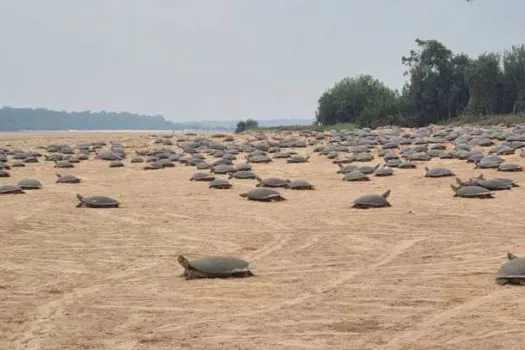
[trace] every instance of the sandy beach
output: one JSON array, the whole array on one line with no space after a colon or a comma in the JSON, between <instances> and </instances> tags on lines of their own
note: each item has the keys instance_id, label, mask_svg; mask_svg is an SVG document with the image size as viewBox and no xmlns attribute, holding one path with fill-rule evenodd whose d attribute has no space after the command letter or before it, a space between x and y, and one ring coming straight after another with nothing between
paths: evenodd
<instances>
[{"instance_id":1,"label":"sandy beach","mask_svg":"<svg viewBox=\"0 0 525 350\"><path fill-rule=\"evenodd\" d=\"M486 177L508 176L524 186L507 191L496 191L494 199L486 200L454 198L450 186L455 178L424 178L424 166L447 166L463 179L481 174L472 164L457 160L432 160L413 170L395 169L395 175L356 183L342 181L336 164L315 153L306 164L288 164L281 158L270 164L254 164L254 171L264 177L274 176L307 180L316 186L314 191L281 190L287 201L272 203L249 202L238 195L256 186L254 180L233 180L233 189L221 191L208 189L208 184L188 181L196 168L177 163L175 167L152 171L142 171L143 164L132 164L126 159L124 168L111 168L102 160L83 161L71 169L60 169L59 173L76 175L84 181L78 185L56 184L54 163L44 161L11 170L11 178L0 178L0 185L16 184L24 177L40 179L44 189L0 197L0 349L382 349L387 350L430 349L519 349L523 347L525 319L525 296L521 287L498 286L493 280L498 269L506 260L506 250L525 255L525 218L522 205L525 191L525 174L482 170ZM123 142L131 156L137 148L158 147L147 134L71 133L0 133L0 146L33 150L54 143L75 144L98 140ZM255 277L242 279L204 279L185 281L176 257L179 253L193 258L203 255L226 255L250 259ZM378 210L351 210L353 200L365 193L380 193L391 189L390 208ZM77 208L76 194L113 196L123 204L119 209ZM524 165L518 155L504 157ZM296 150L306 156L311 148Z\"/></svg>"}]
</instances>

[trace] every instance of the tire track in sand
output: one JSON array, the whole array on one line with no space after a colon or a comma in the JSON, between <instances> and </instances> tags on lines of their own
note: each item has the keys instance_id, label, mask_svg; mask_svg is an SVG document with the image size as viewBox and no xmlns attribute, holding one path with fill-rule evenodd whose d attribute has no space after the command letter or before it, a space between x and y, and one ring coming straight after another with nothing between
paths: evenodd
<instances>
[{"instance_id":1,"label":"tire track in sand","mask_svg":"<svg viewBox=\"0 0 525 350\"><path fill-rule=\"evenodd\" d=\"M484 296L474 298L444 311L433 314L425 320L418 322L418 325L416 329L405 331L390 339L388 343L379 347L379 349L386 350L396 350L401 349L408 344L416 342L417 340L438 330L438 327L456 316L461 315L477 307L491 302L514 293L513 289L510 288L506 289L495 291Z\"/></svg>"},{"instance_id":2,"label":"tire track in sand","mask_svg":"<svg viewBox=\"0 0 525 350\"><path fill-rule=\"evenodd\" d=\"M194 322L186 323L182 325L180 323L163 325L155 329L155 331L162 332L181 331L181 330L210 322L221 322L227 319L231 320L233 318L251 316L255 316L276 311L283 308L300 304L312 298L327 292L350 280L356 276L370 271L389 263L410 248L416 243L425 239L407 240L393 247L388 253L384 255L376 262L360 270L343 273L337 278L326 284L322 287L310 292L306 292L294 298L278 303L271 307L266 307L251 311L234 314L230 314L225 317L201 320Z\"/></svg>"}]
</instances>

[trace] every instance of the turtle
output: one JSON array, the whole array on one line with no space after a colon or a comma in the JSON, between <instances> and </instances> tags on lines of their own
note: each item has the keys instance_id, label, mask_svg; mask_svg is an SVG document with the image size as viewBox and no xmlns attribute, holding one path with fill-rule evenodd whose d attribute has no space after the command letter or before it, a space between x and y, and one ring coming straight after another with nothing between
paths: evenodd
<instances>
[{"instance_id":1,"label":"turtle","mask_svg":"<svg viewBox=\"0 0 525 350\"><path fill-rule=\"evenodd\" d=\"M118 201L110 197L102 196L94 196L84 197L77 193L77 199L81 202L75 207L101 208L118 208L120 204Z\"/></svg>"},{"instance_id":2,"label":"turtle","mask_svg":"<svg viewBox=\"0 0 525 350\"><path fill-rule=\"evenodd\" d=\"M73 168L74 166L75 165L67 160L63 160L61 161L56 161L54 167L57 168Z\"/></svg>"},{"instance_id":3,"label":"turtle","mask_svg":"<svg viewBox=\"0 0 525 350\"><path fill-rule=\"evenodd\" d=\"M124 167L124 163L121 161L111 161L109 165L110 168L123 167Z\"/></svg>"},{"instance_id":4,"label":"turtle","mask_svg":"<svg viewBox=\"0 0 525 350\"><path fill-rule=\"evenodd\" d=\"M57 179L56 183L70 183L68 184L80 183L81 181L81 179L76 177L77 176L69 175L65 175L63 176L57 173L56 175L58 179Z\"/></svg>"},{"instance_id":5,"label":"turtle","mask_svg":"<svg viewBox=\"0 0 525 350\"><path fill-rule=\"evenodd\" d=\"M473 198L479 198L483 199L488 198L492 198L494 197L491 191L483 187L477 185L457 186L451 185L452 190L455 192L454 197Z\"/></svg>"},{"instance_id":6,"label":"turtle","mask_svg":"<svg viewBox=\"0 0 525 350\"><path fill-rule=\"evenodd\" d=\"M475 163L475 169L492 168L499 168L499 167L502 162L497 160L498 159L493 159L486 157L483 158Z\"/></svg>"},{"instance_id":7,"label":"turtle","mask_svg":"<svg viewBox=\"0 0 525 350\"><path fill-rule=\"evenodd\" d=\"M232 184L228 181L224 179L216 179L212 181L211 181L209 185L209 188L222 189L228 189L232 187Z\"/></svg>"},{"instance_id":8,"label":"turtle","mask_svg":"<svg viewBox=\"0 0 525 350\"><path fill-rule=\"evenodd\" d=\"M277 188L281 187L283 188L287 188L290 181L290 180L286 179L276 178L271 178L261 179L260 177L256 177L257 182L259 183L255 186L258 187L268 187Z\"/></svg>"},{"instance_id":9,"label":"turtle","mask_svg":"<svg viewBox=\"0 0 525 350\"><path fill-rule=\"evenodd\" d=\"M7 194L24 194L25 192L19 186L13 185L3 185L5 186L0 186L0 195Z\"/></svg>"},{"instance_id":10,"label":"turtle","mask_svg":"<svg viewBox=\"0 0 525 350\"><path fill-rule=\"evenodd\" d=\"M498 166L497 171L510 172L516 172L521 171L523 170L521 165L514 163L503 163Z\"/></svg>"},{"instance_id":11,"label":"turtle","mask_svg":"<svg viewBox=\"0 0 525 350\"><path fill-rule=\"evenodd\" d=\"M513 179L507 178L497 177L497 178L490 179L492 180L507 183L511 185L513 187L520 187L518 183L516 183Z\"/></svg>"},{"instance_id":12,"label":"turtle","mask_svg":"<svg viewBox=\"0 0 525 350\"><path fill-rule=\"evenodd\" d=\"M11 167L16 168L23 167L27 166L22 162L20 161L16 161L12 163L11 166Z\"/></svg>"},{"instance_id":13,"label":"turtle","mask_svg":"<svg viewBox=\"0 0 525 350\"><path fill-rule=\"evenodd\" d=\"M237 171L236 167L235 167L232 165L223 164L219 164L215 166L210 170L211 173L220 174L225 174L235 172Z\"/></svg>"},{"instance_id":14,"label":"turtle","mask_svg":"<svg viewBox=\"0 0 525 350\"><path fill-rule=\"evenodd\" d=\"M199 278L215 278L238 277L249 277L254 276L251 270L250 263L244 260L238 258L217 256L199 258L189 261L186 257L179 255L177 260L184 269L184 273L182 275L187 280Z\"/></svg>"},{"instance_id":15,"label":"turtle","mask_svg":"<svg viewBox=\"0 0 525 350\"><path fill-rule=\"evenodd\" d=\"M308 182L304 180L294 180L288 183L288 188L294 190L314 190L315 188L313 185Z\"/></svg>"},{"instance_id":16,"label":"turtle","mask_svg":"<svg viewBox=\"0 0 525 350\"><path fill-rule=\"evenodd\" d=\"M17 186L24 190L35 190L43 188L41 182L35 179L23 179L18 182Z\"/></svg>"},{"instance_id":17,"label":"turtle","mask_svg":"<svg viewBox=\"0 0 525 350\"><path fill-rule=\"evenodd\" d=\"M416 164L409 161L403 161L405 162L401 162L398 166L398 168L403 169L413 169L417 168L417 166Z\"/></svg>"},{"instance_id":18,"label":"turtle","mask_svg":"<svg viewBox=\"0 0 525 350\"><path fill-rule=\"evenodd\" d=\"M392 168L388 167L385 164L385 166L378 168L373 175L381 177L382 176L390 176L394 174L394 172Z\"/></svg>"},{"instance_id":19,"label":"turtle","mask_svg":"<svg viewBox=\"0 0 525 350\"><path fill-rule=\"evenodd\" d=\"M9 172L2 169L0 169L0 177L10 177L10 173Z\"/></svg>"},{"instance_id":20,"label":"turtle","mask_svg":"<svg viewBox=\"0 0 525 350\"><path fill-rule=\"evenodd\" d=\"M391 192L392 191L388 190L381 195L375 194L370 194L362 196L358 198L354 201L353 208L365 209L374 208L386 207L390 207L391 205L387 200Z\"/></svg>"},{"instance_id":21,"label":"turtle","mask_svg":"<svg viewBox=\"0 0 525 350\"><path fill-rule=\"evenodd\" d=\"M304 156L294 155L287 159L287 163L305 163L309 161L310 156L302 157Z\"/></svg>"},{"instance_id":22,"label":"turtle","mask_svg":"<svg viewBox=\"0 0 525 350\"><path fill-rule=\"evenodd\" d=\"M252 169L252 165L248 163L241 163L236 165L237 171L251 171Z\"/></svg>"},{"instance_id":23,"label":"turtle","mask_svg":"<svg viewBox=\"0 0 525 350\"><path fill-rule=\"evenodd\" d=\"M274 201L281 201L286 200L278 191L268 188L262 187L264 188L259 188L253 189L245 193L241 193L240 196L247 199L257 201L263 201L267 202Z\"/></svg>"},{"instance_id":24,"label":"turtle","mask_svg":"<svg viewBox=\"0 0 525 350\"><path fill-rule=\"evenodd\" d=\"M152 161L154 162L151 162L145 166L144 165L143 170L156 170L163 169L164 167L161 163L157 161Z\"/></svg>"},{"instance_id":25,"label":"turtle","mask_svg":"<svg viewBox=\"0 0 525 350\"><path fill-rule=\"evenodd\" d=\"M257 178L256 174L251 171L247 170L242 170L244 171L238 171L234 173L230 173L228 177L228 179L233 179L231 178L240 179L255 179Z\"/></svg>"},{"instance_id":26,"label":"turtle","mask_svg":"<svg viewBox=\"0 0 525 350\"><path fill-rule=\"evenodd\" d=\"M134 156L136 157L132 157L130 161L132 163L143 163L144 161L144 159L143 158L139 156Z\"/></svg>"},{"instance_id":27,"label":"turtle","mask_svg":"<svg viewBox=\"0 0 525 350\"><path fill-rule=\"evenodd\" d=\"M255 154L257 155L250 156L247 160L248 163L268 163L272 162L272 159L265 155L259 154Z\"/></svg>"},{"instance_id":28,"label":"turtle","mask_svg":"<svg viewBox=\"0 0 525 350\"><path fill-rule=\"evenodd\" d=\"M211 174L202 172L198 172L194 174L193 174L189 181L205 181L210 182L215 180L215 176L214 176Z\"/></svg>"},{"instance_id":29,"label":"turtle","mask_svg":"<svg viewBox=\"0 0 525 350\"><path fill-rule=\"evenodd\" d=\"M360 171L361 170L355 170L345 174L343 178L343 181L368 181L370 180L368 176Z\"/></svg>"},{"instance_id":30,"label":"turtle","mask_svg":"<svg viewBox=\"0 0 525 350\"><path fill-rule=\"evenodd\" d=\"M206 170L212 168L212 165L206 162L203 161L201 162L196 165L196 169L201 170Z\"/></svg>"},{"instance_id":31,"label":"turtle","mask_svg":"<svg viewBox=\"0 0 525 350\"><path fill-rule=\"evenodd\" d=\"M427 167L425 167L426 172L425 177L434 177L432 178L440 177L455 176L455 174L450 170L446 168L434 168L430 169Z\"/></svg>"},{"instance_id":32,"label":"turtle","mask_svg":"<svg viewBox=\"0 0 525 350\"><path fill-rule=\"evenodd\" d=\"M339 173L344 173L342 174L348 173L352 171L360 169L359 168L359 167L355 165L349 165L343 166L342 164L338 164L339 168L340 169L336 172Z\"/></svg>"},{"instance_id":33,"label":"turtle","mask_svg":"<svg viewBox=\"0 0 525 350\"><path fill-rule=\"evenodd\" d=\"M366 175L373 174L380 166L380 164L375 165L377 166L363 166L359 168L359 169L362 173Z\"/></svg>"},{"instance_id":34,"label":"turtle","mask_svg":"<svg viewBox=\"0 0 525 350\"><path fill-rule=\"evenodd\" d=\"M500 285L510 284L515 285L525 285L525 259L517 256L509 251L507 253L507 261L502 265L497 273L496 283Z\"/></svg>"}]
</instances>

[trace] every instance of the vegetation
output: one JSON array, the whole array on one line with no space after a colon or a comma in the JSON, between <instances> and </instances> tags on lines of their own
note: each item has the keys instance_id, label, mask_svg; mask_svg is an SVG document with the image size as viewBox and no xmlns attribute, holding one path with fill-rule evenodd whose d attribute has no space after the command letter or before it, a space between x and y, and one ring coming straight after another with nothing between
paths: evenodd
<instances>
[{"instance_id":1,"label":"vegetation","mask_svg":"<svg viewBox=\"0 0 525 350\"><path fill-rule=\"evenodd\" d=\"M474 59L463 53L454 53L439 41L415 39L417 48L401 59L406 68L405 74L408 78L401 92L391 89L370 75L361 75L352 78L346 77L324 92L319 99L316 114L316 122L325 126L347 123L370 127L394 124L402 126L421 126L453 119L464 116L470 120L485 119L491 115L507 115L525 112L525 45L513 47L501 53L483 53Z\"/></svg>"},{"instance_id":2,"label":"vegetation","mask_svg":"<svg viewBox=\"0 0 525 350\"><path fill-rule=\"evenodd\" d=\"M249 130L253 130L258 128L259 126L257 121L253 119L248 119L245 121L239 121L236 127L235 133L240 133Z\"/></svg>"}]
</instances>

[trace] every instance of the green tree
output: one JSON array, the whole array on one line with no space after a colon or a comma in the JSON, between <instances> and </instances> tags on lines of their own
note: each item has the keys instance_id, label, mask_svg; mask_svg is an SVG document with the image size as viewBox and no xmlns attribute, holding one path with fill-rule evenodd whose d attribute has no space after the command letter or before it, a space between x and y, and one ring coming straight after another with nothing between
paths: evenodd
<instances>
[{"instance_id":1,"label":"green tree","mask_svg":"<svg viewBox=\"0 0 525 350\"><path fill-rule=\"evenodd\" d=\"M380 81L369 75L361 75L353 78L346 77L323 93L318 101L318 107L316 113L316 121L323 125L330 125L338 123L356 123L360 125L367 126L372 125L382 118L397 112L397 97L396 92L388 88Z\"/></svg>"},{"instance_id":2,"label":"green tree","mask_svg":"<svg viewBox=\"0 0 525 350\"><path fill-rule=\"evenodd\" d=\"M240 121L239 123L238 121L236 128L235 133L239 133L243 132L247 130L247 126L245 121Z\"/></svg>"},{"instance_id":3,"label":"green tree","mask_svg":"<svg viewBox=\"0 0 525 350\"><path fill-rule=\"evenodd\" d=\"M503 93L504 97L502 101L503 108L509 113L516 113L525 112L525 45L518 46L514 46L509 50L505 51L503 57L503 65L504 69L503 78Z\"/></svg>"},{"instance_id":4,"label":"green tree","mask_svg":"<svg viewBox=\"0 0 525 350\"><path fill-rule=\"evenodd\" d=\"M469 88L470 98L467 108L468 113L475 115L483 115L494 114L500 112L500 104L503 79L503 74L499 55L494 53L486 53L481 55L475 60L471 64L468 70L467 79Z\"/></svg>"},{"instance_id":5,"label":"green tree","mask_svg":"<svg viewBox=\"0 0 525 350\"><path fill-rule=\"evenodd\" d=\"M247 119L245 123L246 125L246 129L249 130L258 128L258 122L256 120L252 119Z\"/></svg>"},{"instance_id":6,"label":"green tree","mask_svg":"<svg viewBox=\"0 0 525 350\"><path fill-rule=\"evenodd\" d=\"M423 125L447 118L454 117L463 110L468 100L467 90L464 79L465 70L468 65L468 57L464 55L454 55L452 51L440 42L436 40L426 40L416 39L417 50L411 50L409 56L402 57L402 63L408 67L404 75L409 75L409 81L405 92L411 101L414 125Z\"/></svg>"}]
</instances>

